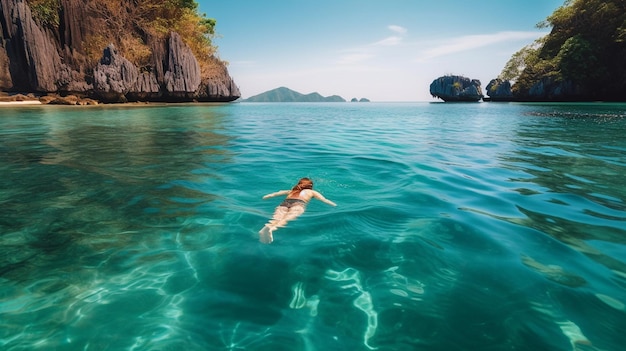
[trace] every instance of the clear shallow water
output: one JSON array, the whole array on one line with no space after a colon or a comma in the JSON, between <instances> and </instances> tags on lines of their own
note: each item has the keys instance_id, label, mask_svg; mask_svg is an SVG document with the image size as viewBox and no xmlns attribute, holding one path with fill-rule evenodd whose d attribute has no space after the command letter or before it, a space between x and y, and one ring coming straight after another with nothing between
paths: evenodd
<instances>
[{"instance_id":1,"label":"clear shallow water","mask_svg":"<svg viewBox=\"0 0 626 351\"><path fill-rule=\"evenodd\" d=\"M621 350L626 338L626 104L417 104L243 104L82 108L30 107L0 108L0 348L4 350L202 350ZM312 201L303 217L276 232L272 245L259 244L257 233L281 199L261 200L262 195L292 186L301 176L313 177L316 189L338 204L336 208Z\"/></svg>"}]
</instances>

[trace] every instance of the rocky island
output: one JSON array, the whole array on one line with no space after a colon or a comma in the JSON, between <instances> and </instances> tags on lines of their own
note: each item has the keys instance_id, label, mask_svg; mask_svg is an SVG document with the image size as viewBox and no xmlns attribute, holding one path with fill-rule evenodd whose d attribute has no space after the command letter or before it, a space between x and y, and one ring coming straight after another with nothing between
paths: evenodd
<instances>
[{"instance_id":1,"label":"rocky island","mask_svg":"<svg viewBox=\"0 0 626 351\"><path fill-rule=\"evenodd\" d=\"M197 3L191 0L176 0L164 2L156 0L118 1L94 0L0 0L0 91L41 96L47 95L60 96L74 95L80 98L91 98L106 102L151 101L174 102L200 101L205 102L226 102L238 99L241 93L226 69L226 64L215 56L215 50L210 41L216 21L197 14Z\"/></svg>"},{"instance_id":2,"label":"rocky island","mask_svg":"<svg viewBox=\"0 0 626 351\"><path fill-rule=\"evenodd\" d=\"M558 102L608 101L621 102L626 101L626 66L623 61L626 55L626 12L623 0L568 0L543 22L537 25L542 28L551 27L550 33L516 52L507 63L498 77L490 81L486 88L487 101ZM431 94L446 101L478 101L480 93L467 84L475 81L468 78L453 76L436 78L430 86Z\"/></svg>"},{"instance_id":3,"label":"rocky island","mask_svg":"<svg viewBox=\"0 0 626 351\"><path fill-rule=\"evenodd\" d=\"M448 75L435 79L430 86L430 94L434 97L440 98L446 102L476 102L481 100L483 96L481 88L481 84L479 80L455 75Z\"/></svg>"},{"instance_id":4,"label":"rocky island","mask_svg":"<svg viewBox=\"0 0 626 351\"><path fill-rule=\"evenodd\" d=\"M498 77L490 81L486 88L487 101L558 102L608 101L621 102L626 101L626 66L623 61L626 56L626 10L623 0L568 0L543 22L538 27L551 27L550 33L515 53L507 63ZM431 94L447 101L458 101L466 98L470 100L479 97L473 90L468 95L464 93L466 80L449 77L443 77L435 80L431 86Z\"/></svg>"},{"instance_id":5,"label":"rocky island","mask_svg":"<svg viewBox=\"0 0 626 351\"><path fill-rule=\"evenodd\" d=\"M497 78L490 81L486 88L486 93L490 98L483 98L483 100L488 101L513 101L514 99L512 91L512 86L510 80L504 80L500 78Z\"/></svg>"}]
</instances>

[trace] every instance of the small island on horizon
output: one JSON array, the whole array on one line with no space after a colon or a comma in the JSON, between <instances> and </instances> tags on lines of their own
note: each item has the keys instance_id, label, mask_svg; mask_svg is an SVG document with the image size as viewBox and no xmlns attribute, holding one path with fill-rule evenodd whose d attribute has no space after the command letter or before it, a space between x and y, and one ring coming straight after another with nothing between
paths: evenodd
<instances>
[{"instance_id":1,"label":"small island on horizon","mask_svg":"<svg viewBox=\"0 0 626 351\"><path fill-rule=\"evenodd\" d=\"M323 96L317 92L306 94L301 93L285 87L280 87L250 97L246 99L241 100L241 102L346 102L346 100L340 96L336 95L326 96L328 97ZM353 97L352 102L369 102L369 100L365 98L361 98L360 101Z\"/></svg>"}]
</instances>

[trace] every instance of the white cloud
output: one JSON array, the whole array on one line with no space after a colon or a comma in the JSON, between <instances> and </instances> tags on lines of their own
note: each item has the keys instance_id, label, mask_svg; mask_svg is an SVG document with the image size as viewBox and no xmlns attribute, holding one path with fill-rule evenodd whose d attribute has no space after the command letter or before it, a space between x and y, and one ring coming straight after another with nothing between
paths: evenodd
<instances>
[{"instance_id":1,"label":"white cloud","mask_svg":"<svg viewBox=\"0 0 626 351\"><path fill-rule=\"evenodd\" d=\"M389 25L388 28L399 35L393 35L373 43L363 46L354 48L350 50L345 50L348 52L340 57L335 63L341 65L351 65L372 59L380 53L380 49L375 47L385 46L387 47L400 45L403 40L403 35L407 32L406 28L395 25Z\"/></svg>"},{"instance_id":2,"label":"white cloud","mask_svg":"<svg viewBox=\"0 0 626 351\"><path fill-rule=\"evenodd\" d=\"M402 38L398 36L390 36L371 45L378 46L394 46L399 44L402 42Z\"/></svg>"},{"instance_id":3,"label":"white cloud","mask_svg":"<svg viewBox=\"0 0 626 351\"><path fill-rule=\"evenodd\" d=\"M534 40L547 33L535 32L524 32L506 31L492 34L476 35L469 35L445 40L442 44L423 51L421 55L418 57L418 61L426 61L438 57L460 52L467 51L499 43L521 40Z\"/></svg>"},{"instance_id":4,"label":"white cloud","mask_svg":"<svg viewBox=\"0 0 626 351\"><path fill-rule=\"evenodd\" d=\"M395 25L389 25L388 28L389 29L394 32L401 34L405 34L407 31L407 29L401 26Z\"/></svg>"},{"instance_id":5,"label":"white cloud","mask_svg":"<svg viewBox=\"0 0 626 351\"><path fill-rule=\"evenodd\" d=\"M398 34L397 35L393 35L381 40L376 42L371 45L375 46L395 46L401 44L403 37L407 32L406 28L396 25L388 25L388 29Z\"/></svg>"}]
</instances>

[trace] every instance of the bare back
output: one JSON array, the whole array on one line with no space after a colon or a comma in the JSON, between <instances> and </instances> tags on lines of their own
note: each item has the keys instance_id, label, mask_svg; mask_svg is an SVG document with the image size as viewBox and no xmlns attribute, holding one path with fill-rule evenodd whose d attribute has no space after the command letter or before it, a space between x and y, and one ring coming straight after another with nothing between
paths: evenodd
<instances>
[{"instance_id":1,"label":"bare back","mask_svg":"<svg viewBox=\"0 0 626 351\"><path fill-rule=\"evenodd\" d=\"M291 192L287 197L287 198L292 199L299 199L308 202L313 198L315 198L330 205L335 206L334 202L331 201L325 198L323 195L316 191L311 189L304 189L296 196L292 196Z\"/></svg>"}]
</instances>

